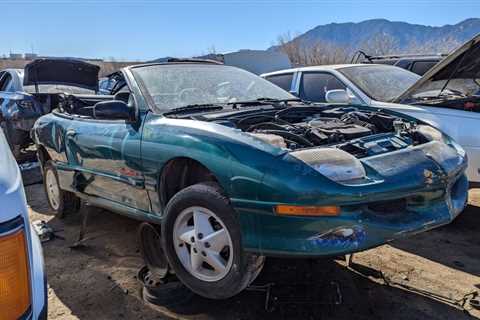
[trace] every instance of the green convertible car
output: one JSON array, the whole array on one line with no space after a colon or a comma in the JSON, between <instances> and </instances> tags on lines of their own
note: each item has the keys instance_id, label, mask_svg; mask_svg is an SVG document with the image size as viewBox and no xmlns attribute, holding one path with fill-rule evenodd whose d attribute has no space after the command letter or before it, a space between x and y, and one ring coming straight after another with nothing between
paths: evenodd
<instances>
[{"instance_id":1,"label":"green convertible car","mask_svg":"<svg viewBox=\"0 0 480 320\"><path fill-rule=\"evenodd\" d=\"M394 239L407 236L450 223L466 206L468 184L464 172L467 162L464 151L452 140L437 130L415 119L385 110L352 105L316 105L301 101L268 81L243 70L208 61L175 60L165 63L130 66L121 70L110 95L79 95L50 92L54 111L37 119L32 133L43 169L45 189L51 207L59 216L78 209L79 200L161 226L163 249L170 266L182 282L199 295L220 300L235 295L251 283L261 270L265 256L314 257L342 255L378 246ZM78 67L76 73L65 75L64 82L79 86L84 82L93 83L90 77L96 72L81 73L88 68ZM32 79L39 84L48 83L48 74Z\"/></svg>"}]
</instances>

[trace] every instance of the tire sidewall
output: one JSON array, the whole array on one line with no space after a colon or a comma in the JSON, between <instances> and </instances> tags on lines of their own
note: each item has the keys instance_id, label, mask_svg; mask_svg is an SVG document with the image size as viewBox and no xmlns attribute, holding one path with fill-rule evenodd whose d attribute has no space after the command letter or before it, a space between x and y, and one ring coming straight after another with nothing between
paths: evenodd
<instances>
[{"instance_id":1,"label":"tire sidewall","mask_svg":"<svg viewBox=\"0 0 480 320\"><path fill-rule=\"evenodd\" d=\"M213 186L205 184L197 184L199 185L190 186L176 194L168 203L165 210L165 218L162 224L162 239L168 261L179 279L188 287L193 291L200 295L213 298L221 299L230 297L236 294L244 288L244 279L246 271L246 259L242 247L242 243L240 226L235 211L231 207L225 197ZM188 272L180 261L175 251L173 237L173 227L178 216L183 210L193 206L198 206L206 208L210 210L222 220L230 235L233 247L231 253L233 256L232 266L226 276L219 280L210 282L201 280L197 278Z\"/></svg>"}]
</instances>

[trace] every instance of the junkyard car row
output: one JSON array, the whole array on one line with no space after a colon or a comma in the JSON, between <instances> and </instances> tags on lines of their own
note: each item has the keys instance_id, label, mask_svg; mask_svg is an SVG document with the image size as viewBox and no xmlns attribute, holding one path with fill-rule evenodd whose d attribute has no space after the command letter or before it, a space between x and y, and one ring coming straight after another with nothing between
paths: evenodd
<instances>
[{"instance_id":1,"label":"junkyard car row","mask_svg":"<svg viewBox=\"0 0 480 320\"><path fill-rule=\"evenodd\" d=\"M35 120L31 133L43 172L45 189L51 209L61 216L77 211L81 201L157 225L162 247L169 265L179 279L194 292L207 298L224 299L241 292L256 278L267 256L300 257L317 257L347 254L378 246L398 238L425 231L449 223L459 215L466 205L469 182L478 182L476 145L469 145L461 133L444 124L450 113L436 110L446 109L476 119L476 96L447 86L450 80L464 80L477 73L477 66L460 64L473 61L458 56L477 57L468 50L478 50L476 38L452 58L448 58L426 74L421 83L443 81L440 87L428 84L438 94L432 100L415 82L419 77L405 70L383 65L353 65L287 70L259 77L243 70L211 61L183 60L126 67L105 80L102 94L98 94L98 67L75 59L40 59L27 66L24 74L17 72L18 80L36 89L30 94L12 93L4 110L14 110L11 114L23 114L25 109L42 111L27 119ZM378 98L367 89L376 75L384 84L384 95ZM19 122L4 117L10 145L15 145L10 126ZM467 153L452 137L474 155L466 179ZM415 105L397 108L389 102L396 99ZM417 90L411 95L400 94L411 85ZM369 67L369 78L356 77ZM459 110L468 104L474 104L470 111ZM456 64L456 73L451 72L450 63ZM435 120L422 115L432 112ZM414 107L427 112L410 112ZM30 122L24 125L28 132Z\"/></svg>"}]
</instances>

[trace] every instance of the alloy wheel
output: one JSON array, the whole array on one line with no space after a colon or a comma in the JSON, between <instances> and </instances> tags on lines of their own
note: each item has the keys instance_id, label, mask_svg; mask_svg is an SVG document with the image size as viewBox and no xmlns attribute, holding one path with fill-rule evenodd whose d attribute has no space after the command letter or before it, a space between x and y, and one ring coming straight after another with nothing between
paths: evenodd
<instances>
[{"instance_id":1,"label":"alloy wheel","mask_svg":"<svg viewBox=\"0 0 480 320\"><path fill-rule=\"evenodd\" d=\"M60 191L57 180L55 174L52 170L47 170L46 172L45 181L48 200L51 206L54 210L58 210L60 206Z\"/></svg>"},{"instance_id":2,"label":"alloy wheel","mask_svg":"<svg viewBox=\"0 0 480 320\"><path fill-rule=\"evenodd\" d=\"M232 267L233 257L233 247L231 237L228 230L222 220L210 210L203 207L189 207L181 212L175 220L173 238L176 254L185 269L193 276L201 280L211 282L220 280L226 276Z\"/></svg>"}]
</instances>

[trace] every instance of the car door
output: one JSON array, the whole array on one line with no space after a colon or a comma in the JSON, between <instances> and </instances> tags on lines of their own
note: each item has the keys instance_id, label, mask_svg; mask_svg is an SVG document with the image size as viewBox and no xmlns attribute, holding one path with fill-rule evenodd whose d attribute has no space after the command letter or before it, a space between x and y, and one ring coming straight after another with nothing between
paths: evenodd
<instances>
[{"instance_id":1,"label":"car door","mask_svg":"<svg viewBox=\"0 0 480 320\"><path fill-rule=\"evenodd\" d=\"M298 91L298 95L302 100L314 102L319 103L326 103L326 95L327 91L334 90L338 89L347 90L347 86L331 73L315 71L303 72L301 74Z\"/></svg>"},{"instance_id":2,"label":"car door","mask_svg":"<svg viewBox=\"0 0 480 320\"><path fill-rule=\"evenodd\" d=\"M66 132L66 150L69 166L75 170L74 183L76 189L88 195L95 196L144 211L149 211L150 205L144 183L144 177L142 171L140 147L141 135L141 124L144 116L140 114L135 120L101 119L85 116L74 116ZM130 106L135 108L132 98Z\"/></svg>"}]
</instances>

